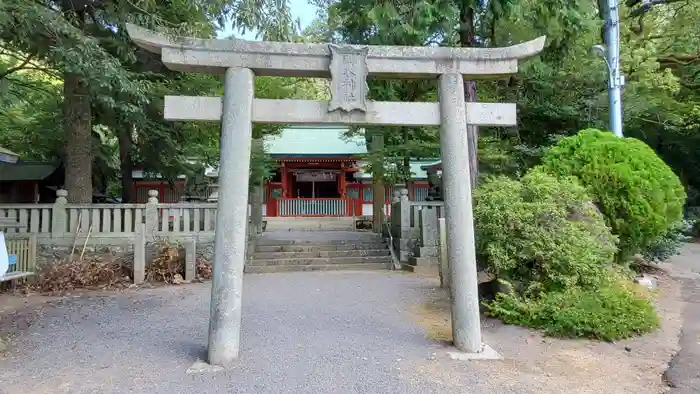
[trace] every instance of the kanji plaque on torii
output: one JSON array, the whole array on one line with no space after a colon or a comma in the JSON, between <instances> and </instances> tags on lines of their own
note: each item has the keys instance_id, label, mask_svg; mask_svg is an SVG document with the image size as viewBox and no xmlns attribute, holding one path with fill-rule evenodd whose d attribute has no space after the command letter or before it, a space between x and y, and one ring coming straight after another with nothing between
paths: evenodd
<instances>
[{"instance_id":1,"label":"kanji plaque on torii","mask_svg":"<svg viewBox=\"0 0 700 394\"><path fill-rule=\"evenodd\" d=\"M357 47L346 45L338 45L330 44L330 67L331 81L330 85L331 91L331 101L327 111L331 112L337 110L341 110L347 112L356 111L367 112L366 99L368 88L366 80L368 73L366 59L368 52L368 47Z\"/></svg>"},{"instance_id":2,"label":"kanji plaque on torii","mask_svg":"<svg viewBox=\"0 0 700 394\"><path fill-rule=\"evenodd\" d=\"M196 97L166 96L164 113L165 119L222 121L218 203L212 285L208 351L209 363L217 365L230 365L239 356L242 297L242 279L247 241L248 211L247 207L252 129L252 123L439 126L447 236L447 252L451 272L452 326L454 344L458 349L480 357L487 357L481 335L469 165L468 161L467 124L505 126L516 125L516 104L492 103L465 103L464 79L479 79L509 76L517 72L519 60L534 56L543 49L545 37L503 48L396 47L392 46L330 46L326 44L308 44L186 38L173 38L128 24L128 33L136 44L149 51L160 54L164 64L173 70L224 74L224 97ZM255 98L253 81L255 76L315 77L331 78L333 101L309 100L268 100ZM438 102L383 102L367 100L366 77L403 79L438 78Z\"/></svg>"}]
</instances>

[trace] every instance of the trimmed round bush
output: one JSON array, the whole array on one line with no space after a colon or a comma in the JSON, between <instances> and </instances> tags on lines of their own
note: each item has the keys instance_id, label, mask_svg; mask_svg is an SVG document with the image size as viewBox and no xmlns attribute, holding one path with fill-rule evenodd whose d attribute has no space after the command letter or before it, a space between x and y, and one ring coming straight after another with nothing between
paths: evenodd
<instances>
[{"instance_id":1,"label":"trimmed round bush","mask_svg":"<svg viewBox=\"0 0 700 394\"><path fill-rule=\"evenodd\" d=\"M575 135L561 140L543 156L540 168L549 173L558 176L574 176L584 185L605 218L613 233L619 236L620 242L619 260L624 260L646 247L657 238L664 235L670 227L682 219L683 209L686 198L686 193L679 179L671 169L651 148L641 141L633 138L618 138L611 133L593 129L586 129Z\"/></svg>"},{"instance_id":2,"label":"trimmed round bush","mask_svg":"<svg viewBox=\"0 0 700 394\"><path fill-rule=\"evenodd\" d=\"M530 172L519 181L504 177L494 177L486 179L474 192L474 212L479 260L499 279L509 282L524 295L579 286L594 286L604 277L605 268L612 263L616 250L616 239L605 224L604 219L593 204L585 189L573 178L559 178L536 170Z\"/></svg>"}]
</instances>

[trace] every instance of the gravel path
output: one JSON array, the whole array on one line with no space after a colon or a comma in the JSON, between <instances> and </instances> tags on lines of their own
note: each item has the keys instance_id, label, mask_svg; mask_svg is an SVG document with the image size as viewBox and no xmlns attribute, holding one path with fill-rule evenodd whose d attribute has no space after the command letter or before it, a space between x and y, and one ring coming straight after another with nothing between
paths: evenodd
<instances>
[{"instance_id":1,"label":"gravel path","mask_svg":"<svg viewBox=\"0 0 700 394\"><path fill-rule=\"evenodd\" d=\"M672 393L684 394L689 393L700 393L700 254L700 244L691 243L686 245L682 254L670 260L673 267L672 274L683 284L683 297L686 303L683 314L682 334L680 338L680 350L671 362L665 376L673 388Z\"/></svg>"},{"instance_id":2,"label":"gravel path","mask_svg":"<svg viewBox=\"0 0 700 394\"><path fill-rule=\"evenodd\" d=\"M0 394L83 393L195 394L200 393L276 393L311 394L374 393L381 394L478 393L559 394L563 393L656 394L665 391L660 377L675 349L680 321L680 287L672 280L663 283L659 305L665 328L645 337L613 344L547 339L536 332L487 320L482 323L484 340L504 356L504 361L453 362L446 354L453 349L434 339L449 337L449 300L436 279L379 270L375 272L308 272L245 276L242 349L239 365L225 372L191 374L186 371L199 359L204 358L208 323L209 283L134 290L104 295L68 298L25 310L33 325L18 324L22 333L12 344L4 359L0 359ZM9 313L0 317L9 321Z\"/></svg>"},{"instance_id":3,"label":"gravel path","mask_svg":"<svg viewBox=\"0 0 700 394\"><path fill-rule=\"evenodd\" d=\"M242 352L240 364L231 371L203 374L187 374L188 367L205 354L210 284L200 284L133 291L105 296L72 298L45 306L40 319L15 342L4 360L0 361L0 391L10 394L61 393L295 393L436 393L442 391L443 384L413 374L401 367L425 363L438 351L438 362L451 362L440 359L446 349L433 341L427 340L421 327L411 320L409 309L431 283L424 279L388 272L352 272L348 273L293 273L245 276ZM492 387L464 362L458 382L450 381L450 387L461 386L464 393L488 393L509 392Z\"/></svg>"}]
</instances>

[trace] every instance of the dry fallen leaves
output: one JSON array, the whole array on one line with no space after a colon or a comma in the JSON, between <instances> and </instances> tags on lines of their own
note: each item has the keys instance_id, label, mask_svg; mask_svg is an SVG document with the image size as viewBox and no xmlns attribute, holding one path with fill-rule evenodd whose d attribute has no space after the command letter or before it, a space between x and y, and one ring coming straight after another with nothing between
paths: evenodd
<instances>
[{"instance_id":1,"label":"dry fallen leaves","mask_svg":"<svg viewBox=\"0 0 700 394\"><path fill-rule=\"evenodd\" d=\"M36 283L31 286L44 293L59 293L81 288L120 288L127 287L131 282L130 277L133 270L131 264L125 262L120 259L106 259L101 256L94 256L90 259L76 260L66 260L47 265L39 274Z\"/></svg>"},{"instance_id":2,"label":"dry fallen leaves","mask_svg":"<svg viewBox=\"0 0 700 394\"><path fill-rule=\"evenodd\" d=\"M133 255L128 257L121 257L108 254L88 256L83 259L67 259L50 264L40 271L37 280L32 284L25 287L24 291L36 291L44 293L63 293L78 289L117 289L129 287L133 280ZM153 245L155 249L152 262L148 266L146 272L146 282L163 282L169 284L182 284L188 282L184 280L185 266L185 255L183 246L178 243L172 243L165 240L158 240ZM210 262L200 256L196 261L195 269L197 281L210 280L212 276L212 266Z\"/></svg>"}]
</instances>

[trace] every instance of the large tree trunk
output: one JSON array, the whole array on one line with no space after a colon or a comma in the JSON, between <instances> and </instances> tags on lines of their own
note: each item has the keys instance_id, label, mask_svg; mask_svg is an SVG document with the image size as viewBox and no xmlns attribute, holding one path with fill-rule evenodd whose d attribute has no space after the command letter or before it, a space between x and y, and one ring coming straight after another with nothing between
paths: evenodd
<instances>
[{"instance_id":1,"label":"large tree trunk","mask_svg":"<svg viewBox=\"0 0 700 394\"><path fill-rule=\"evenodd\" d=\"M133 192L133 161L130 153L132 149L133 143L129 128L119 127L118 130L119 152L120 161L121 183L121 197L123 203L132 203L134 200L132 190Z\"/></svg>"},{"instance_id":2,"label":"large tree trunk","mask_svg":"<svg viewBox=\"0 0 700 394\"><path fill-rule=\"evenodd\" d=\"M378 233L382 233L382 228L384 216L385 198L386 189L384 181L384 175L383 170L384 158L383 154L384 150L384 136L375 131L376 134L372 135L371 145L370 148L376 161L373 165L372 183L373 187L373 232Z\"/></svg>"},{"instance_id":3,"label":"large tree trunk","mask_svg":"<svg viewBox=\"0 0 700 394\"><path fill-rule=\"evenodd\" d=\"M474 13L474 8L463 4L460 10L460 47L472 47L475 36ZM467 125L467 133L469 153L470 179L472 188L476 187L476 182L478 174L478 158L477 154L478 144L478 126L472 125ZM466 102L477 102L477 90L475 81L464 81L465 99Z\"/></svg>"},{"instance_id":4,"label":"large tree trunk","mask_svg":"<svg viewBox=\"0 0 700 394\"><path fill-rule=\"evenodd\" d=\"M66 133L65 168L65 186L68 192L68 201L76 203L91 203L93 194L92 165L92 123L91 106L87 88L83 84L78 76L73 74L64 74L64 129Z\"/></svg>"}]
</instances>

